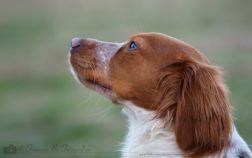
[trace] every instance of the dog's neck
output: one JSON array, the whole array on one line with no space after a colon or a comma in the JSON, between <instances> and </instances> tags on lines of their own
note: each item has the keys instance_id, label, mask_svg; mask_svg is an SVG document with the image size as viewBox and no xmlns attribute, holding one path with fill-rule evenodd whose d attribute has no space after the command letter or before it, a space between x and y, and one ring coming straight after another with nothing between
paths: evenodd
<instances>
[{"instance_id":1,"label":"dog's neck","mask_svg":"<svg viewBox=\"0 0 252 158\"><path fill-rule=\"evenodd\" d=\"M123 143L122 154L122 158L145 157L182 157L182 153L178 147L176 143L175 136L171 129L170 125L164 125L164 123L153 117L155 116L153 112L140 108L129 102L124 102L123 113L127 115L129 124L128 129L128 133Z\"/></svg>"},{"instance_id":2,"label":"dog's neck","mask_svg":"<svg viewBox=\"0 0 252 158\"><path fill-rule=\"evenodd\" d=\"M123 102L123 113L127 115L128 119L128 133L122 145L121 153L123 158L148 157L159 157L166 158L173 157L180 158L184 157L183 152L179 148L176 142L175 134L172 129L171 125L164 124L160 119L157 119L152 111L148 111L142 108L138 107L133 104L129 102ZM230 142L228 149L219 154L208 156L214 158L227 157L234 158L239 157L240 154L248 153L248 157L251 153L248 147L244 141L239 135L234 126Z\"/></svg>"}]
</instances>

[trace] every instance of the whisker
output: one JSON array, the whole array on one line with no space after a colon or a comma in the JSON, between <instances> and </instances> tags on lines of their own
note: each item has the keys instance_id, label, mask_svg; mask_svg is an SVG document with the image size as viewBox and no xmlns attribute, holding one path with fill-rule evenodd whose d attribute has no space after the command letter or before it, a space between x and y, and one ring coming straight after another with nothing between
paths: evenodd
<instances>
[{"instance_id":1,"label":"whisker","mask_svg":"<svg viewBox=\"0 0 252 158\"><path fill-rule=\"evenodd\" d=\"M88 96L80 103L77 105L83 105L89 101L90 99L91 97L92 99L91 95L92 97L92 94L89 90Z\"/></svg>"},{"instance_id":2,"label":"whisker","mask_svg":"<svg viewBox=\"0 0 252 158\"><path fill-rule=\"evenodd\" d=\"M107 107L100 111L90 114L87 115L87 117L93 117L100 116L96 118L98 119L96 120L101 120L102 119L106 116L107 116L108 113L112 111L110 110L114 107L112 106L108 106L110 107Z\"/></svg>"}]
</instances>

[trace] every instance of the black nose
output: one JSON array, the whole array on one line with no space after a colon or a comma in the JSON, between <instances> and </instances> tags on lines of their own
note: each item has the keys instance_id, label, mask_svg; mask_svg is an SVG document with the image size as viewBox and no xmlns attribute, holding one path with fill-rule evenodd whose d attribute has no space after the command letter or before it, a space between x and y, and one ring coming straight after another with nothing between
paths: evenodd
<instances>
[{"instance_id":1,"label":"black nose","mask_svg":"<svg viewBox=\"0 0 252 158\"><path fill-rule=\"evenodd\" d=\"M83 46L83 40L81 38L77 37L75 39L74 37L71 41L71 48L75 48Z\"/></svg>"}]
</instances>

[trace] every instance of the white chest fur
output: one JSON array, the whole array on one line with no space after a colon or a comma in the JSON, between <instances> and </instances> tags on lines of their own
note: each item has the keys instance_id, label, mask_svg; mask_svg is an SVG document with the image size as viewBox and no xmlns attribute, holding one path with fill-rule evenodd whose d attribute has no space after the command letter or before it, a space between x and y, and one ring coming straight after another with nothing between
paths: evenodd
<instances>
[{"instance_id":1,"label":"white chest fur","mask_svg":"<svg viewBox=\"0 0 252 158\"><path fill-rule=\"evenodd\" d=\"M122 151L122 157L125 158L148 157L156 157L160 158L175 157L182 157L181 152L177 146L174 134L168 124L164 129L164 124L160 120L154 119L154 115L153 112L142 109L137 107L132 104L127 102L124 107L123 112L128 116L129 126L128 133L123 144Z\"/></svg>"}]
</instances>

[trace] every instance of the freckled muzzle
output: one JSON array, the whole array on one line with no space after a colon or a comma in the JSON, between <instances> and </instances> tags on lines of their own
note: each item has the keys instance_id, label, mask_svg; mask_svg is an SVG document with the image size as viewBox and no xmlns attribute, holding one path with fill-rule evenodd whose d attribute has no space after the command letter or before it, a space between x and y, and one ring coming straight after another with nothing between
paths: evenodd
<instances>
[{"instance_id":1,"label":"freckled muzzle","mask_svg":"<svg viewBox=\"0 0 252 158\"><path fill-rule=\"evenodd\" d=\"M73 38L71 41L70 46L71 46L70 51L70 62L72 71L74 76L83 84L87 87L94 90L99 93L104 95L110 97L112 96L112 92L110 84L108 77L108 73L109 65L110 60L113 56L118 50L121 46L122 44L119 43L105 42L92 39Z\"/></svg>"}]
</instances>

